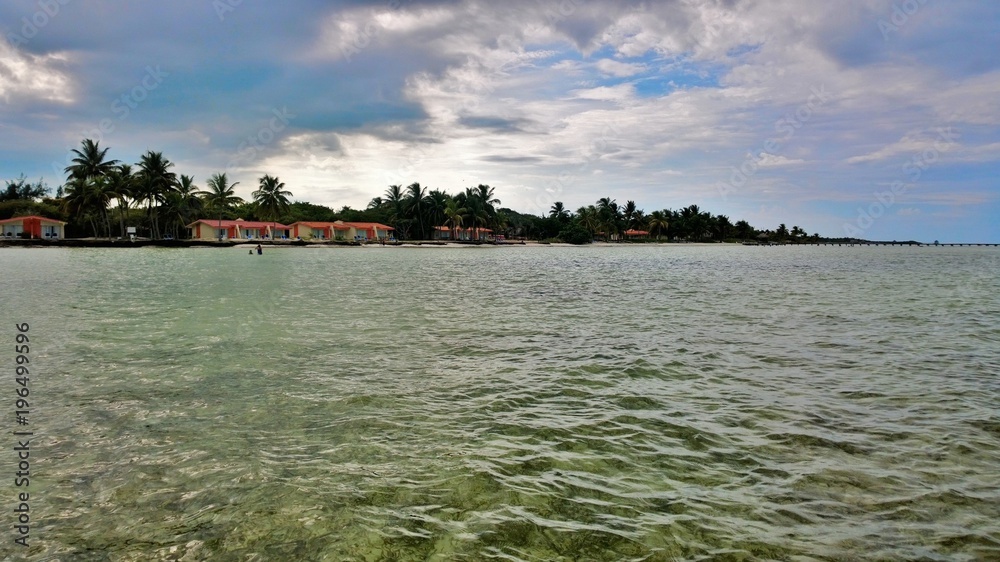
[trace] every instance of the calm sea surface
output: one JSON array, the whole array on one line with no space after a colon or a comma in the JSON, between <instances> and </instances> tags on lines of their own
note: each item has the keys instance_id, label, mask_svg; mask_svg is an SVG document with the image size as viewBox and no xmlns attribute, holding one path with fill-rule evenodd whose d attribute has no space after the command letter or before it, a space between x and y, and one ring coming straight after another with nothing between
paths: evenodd
<instances>
[{"instance_id":1,"label":"calm sea surface","mask_svg":"<svg viewBox=\"0 0 1000 562\"><path fill-rule=\"evenodd\" d=\"M0 557L11 560L326 560L608 560L1000 560L1000 250L984 248L649 246L270 249L252 257L243 249L0 249L1 392ZM15 489L13 348L16 322L31 323L31 548L13 546Z\"/></svg>"}]
</instances>

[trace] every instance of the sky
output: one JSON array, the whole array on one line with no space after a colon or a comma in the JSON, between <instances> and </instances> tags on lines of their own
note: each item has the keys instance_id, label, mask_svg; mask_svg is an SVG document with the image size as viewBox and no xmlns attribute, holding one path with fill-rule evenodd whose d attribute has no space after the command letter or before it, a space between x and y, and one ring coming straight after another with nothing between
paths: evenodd
<instances>
[{"instance_id":1,"label":"sky","mask_svg":"<svg viewBox=\"0 0 1000 562\"><path fill-rule=\"evenodd\" d=\"M631 199L645 212L691 205L769 230L782 223L826 236L952 242L1000 242L1000 2L971 0L674 0L632 3L589 0L433 1L205 0L2 0L0 12L0 181L24 175L56 187L65 181L64 169L84 138L98 140L114 159L134 164L146 150L160 151L201 188L213 173L226 172L246 199L263 174L277 175L298 201L363 208L390 185L414 183L452 193L483 183L493 186L504 208L544 215L556 200L573 210L607 196L622 204Z\"/></svg>"}]
</instances>

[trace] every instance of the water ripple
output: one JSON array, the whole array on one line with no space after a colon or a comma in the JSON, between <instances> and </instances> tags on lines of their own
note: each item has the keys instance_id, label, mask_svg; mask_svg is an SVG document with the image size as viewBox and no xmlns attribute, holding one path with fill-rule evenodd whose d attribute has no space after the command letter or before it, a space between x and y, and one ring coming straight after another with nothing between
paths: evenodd
<instances>
[{"instance_id":1,"label":"water ripple","mask_svg":"<svg viewBox=\"0 0 1000 562\"><path fill-rule=\"evenodd\" d=\"M716 247L650 247L277 250L249 261L243 251L58 251L4 253L4 264L44 293L17 290L0 295L0 308L31 321L44 388L45 427L39 429L38 515L33 559L114 560L914 560L1000 560L1000 382L1000 257L993 249L768 248Z\"/></svg>"}]
</instances>

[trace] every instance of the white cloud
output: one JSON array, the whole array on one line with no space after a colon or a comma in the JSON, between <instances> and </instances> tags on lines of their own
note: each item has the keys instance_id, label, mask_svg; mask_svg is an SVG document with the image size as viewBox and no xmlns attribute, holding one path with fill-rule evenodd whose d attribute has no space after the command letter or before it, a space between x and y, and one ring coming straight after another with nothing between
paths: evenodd
<instances>
[{"instance_id":1,"label":"white cloud","mask_svg":"<svg viewBox=\"0 0 1000 562\"><path fill-rule=\"evenodd\" d=\"M760 167L777 167L801 164L805 163L805 160L799 159L790 159L784 156L771 154L762 151L757 162Z\"/></svg>"},{"instance_id":2,"label":"white cloud","mask_svg":"<svg viewBox=\"0 0 1000 562\"><path fill-rule=\"evenodd\" d=\"M0 38L0 97L9 103L17 99L38 99L60 103L71 103L74 99L74 84L70 77L60 69L69 60L65 53L56 53L45 55L36 55L23 52L7 43L5 39Z\"/></svg>"},{"instance_id":3,"label":"white cloud","mask_svg":"<svg viewBox=\"0 0 1000 562\"><path fill-rule=\"evenodd\" d=\"M609 59L601 59L594 66L603 74L616 77L627 77L644 72L646 69L645 65L636 63L625 63Z\"/></svg>"},{"instance_id":4,"label":"white cloud","mask_svg":"<svg viewBox=\"0 0 1000 562\"><path fill-rule=\"evenodd\" d=\"M953 150L958 136L954 129L950 128L939 128L937 132L923 131L908 134L899 140L883 147L873 152L848 158L846 163L855 164L880 161L901 155L911 156L924 154L926 152L933 152L935 160L943 152Z\"/></svg>"}]
</instances>

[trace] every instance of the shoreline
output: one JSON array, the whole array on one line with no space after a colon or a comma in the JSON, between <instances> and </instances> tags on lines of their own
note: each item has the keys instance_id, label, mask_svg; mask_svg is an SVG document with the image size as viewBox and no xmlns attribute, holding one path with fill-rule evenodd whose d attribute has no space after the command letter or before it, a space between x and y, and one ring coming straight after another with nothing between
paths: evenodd
<instances>
[{"instance_id":1,"label":"shoreline","mask_svg":"<svg viewBox=\"0 0 1000 562\"><path fill-rule=\"evenodd\" d=\"M222 241L208 240L112 240L89 238L48 240L32 239L0 239L0 248L146 248L150 247L169 248L254 248L259 244L268 248L343 248L356 247L360 248L421 247L516 247L539 246L572 247L569 243L529 240L503 243L435 240L409 241L399 241L386 244L331 240L317 241L293 240L263 241L231 240ZM1000 243L940 243L896 242L828 242L785 244L746 244L735 242L691 242L623 241L619 242L595 242L579 246L641 246L718 247L744 246L759 247L790 246L831 246L862 247L877 246L954 247L1000 247Z\"/></svg>"}]
</instances>

